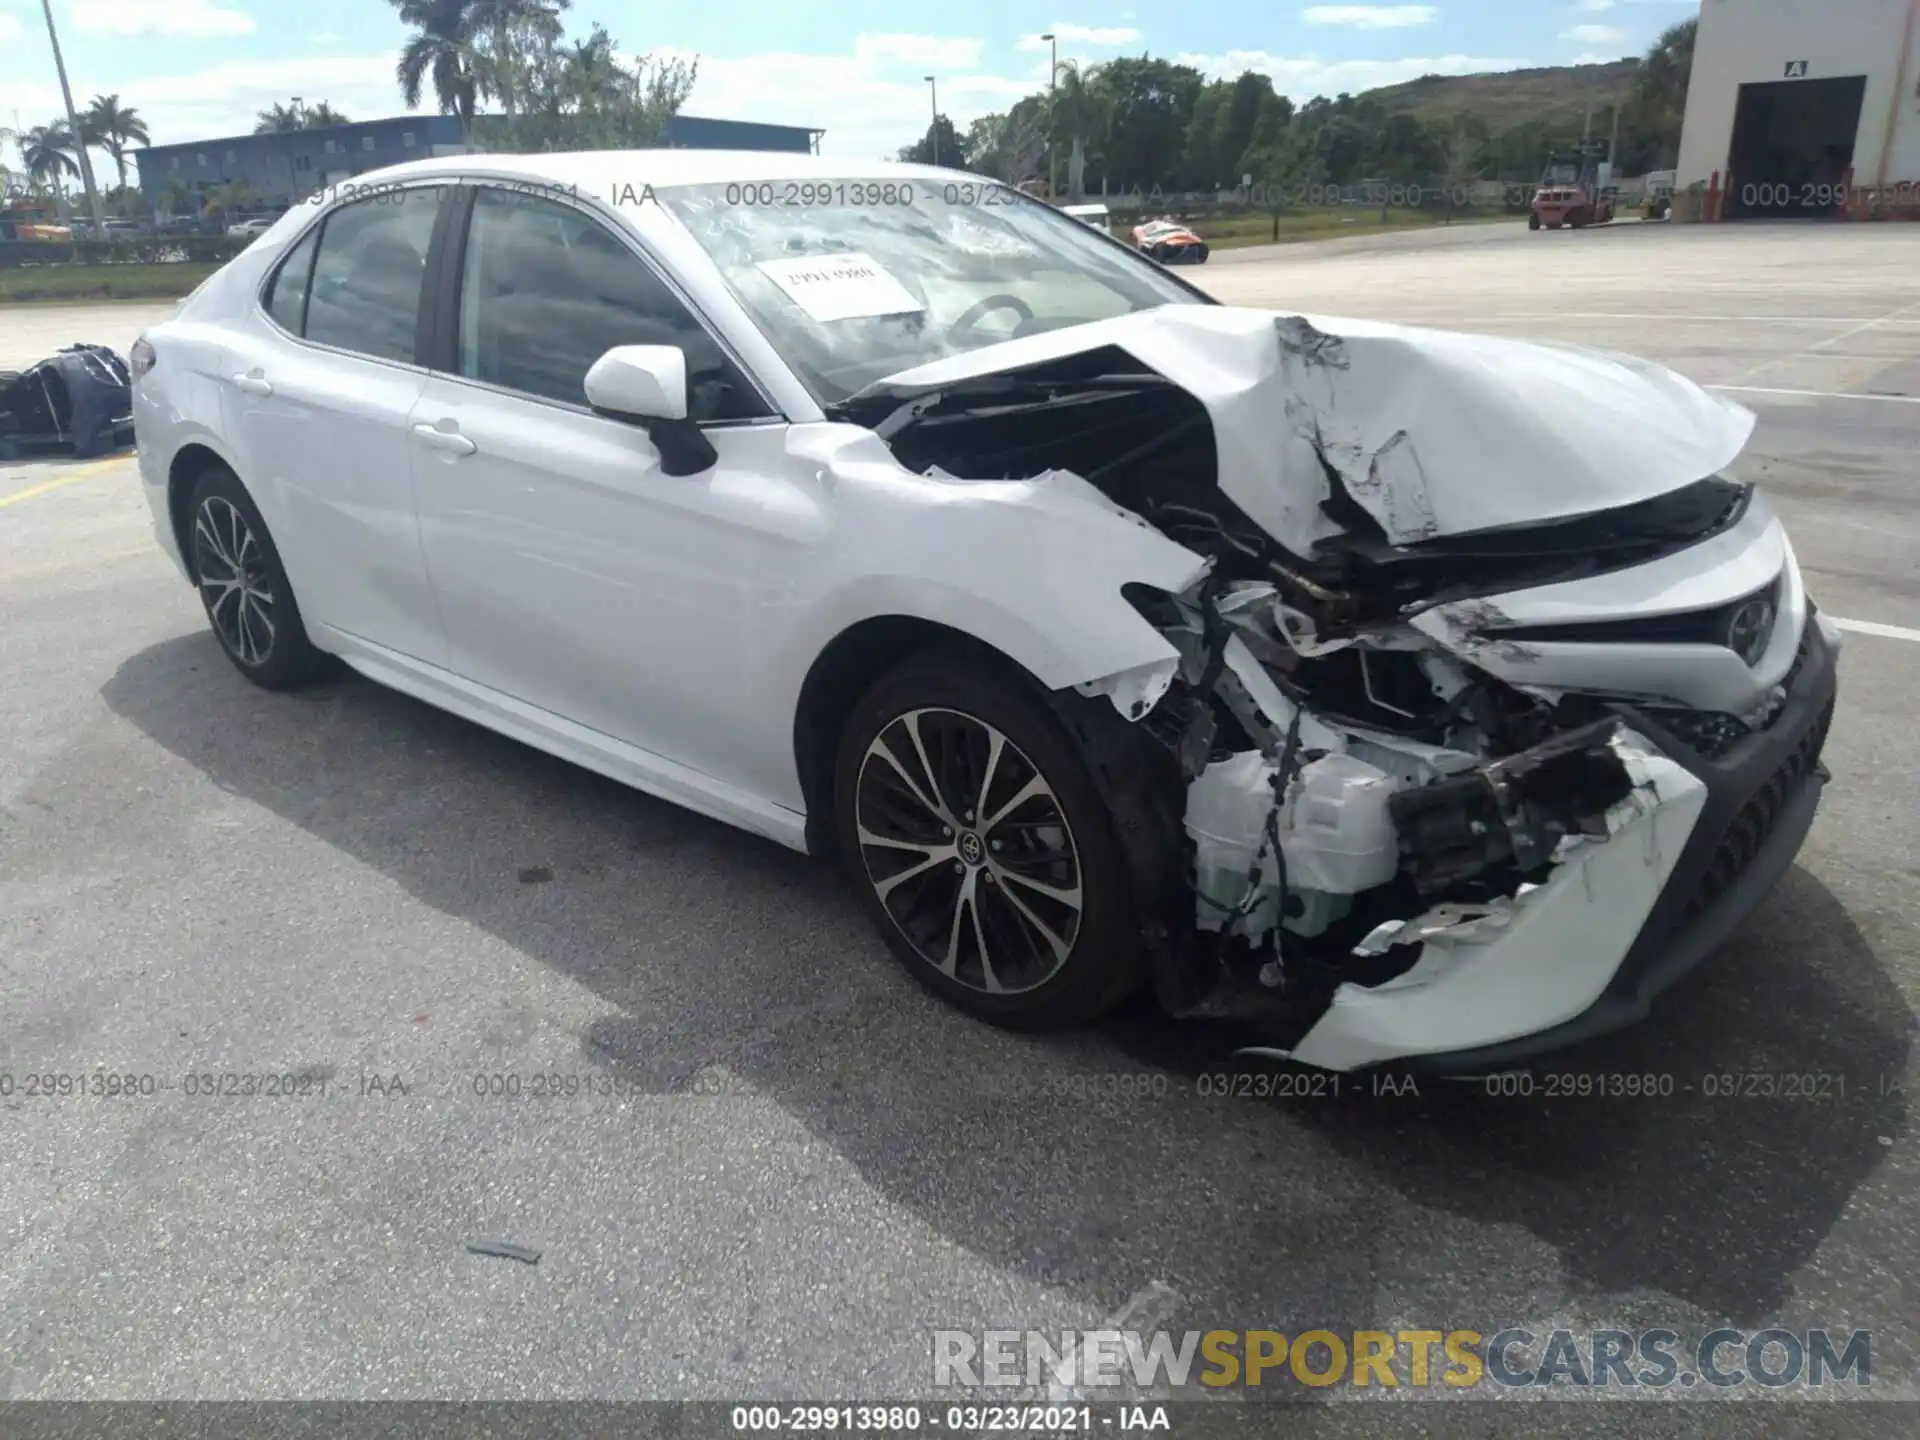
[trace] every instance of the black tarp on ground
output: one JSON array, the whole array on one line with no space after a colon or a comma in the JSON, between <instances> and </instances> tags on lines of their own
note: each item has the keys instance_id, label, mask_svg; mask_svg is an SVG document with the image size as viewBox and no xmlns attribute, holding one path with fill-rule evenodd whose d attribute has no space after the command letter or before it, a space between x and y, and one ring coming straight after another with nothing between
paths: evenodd
<instances>
[{"instance_id":1,"label":"black tarp on ground","mask_svg":"<svg viewBox=\"0 0 1920 1440\"><path fill-rule=\"evenodd\" d=\"M109 347L83 344L68 347L20 373L0 372L0 457L62 449L79 459L111 452L131 441L131 380L126 362Z\"/></svg>"}]
</instances>

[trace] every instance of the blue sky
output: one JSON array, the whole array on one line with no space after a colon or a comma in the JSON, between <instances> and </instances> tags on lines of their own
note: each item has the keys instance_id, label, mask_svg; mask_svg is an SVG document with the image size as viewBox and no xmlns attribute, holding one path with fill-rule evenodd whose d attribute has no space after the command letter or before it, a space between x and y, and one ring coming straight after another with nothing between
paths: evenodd
<instances>
[{"instance_id":1,"label":"blue sky","mask_svg":"<svg viewBox=\"0 0 1920 1440\"><path fill-rule=\"evenodd\" d=\"M853 0L804 6L789 0L702 0L699 4L642 6L619 0L574 0L572 27L604 22L626 51L698 55L701 69L688 112L825 127L825 152L856 156L884 155L916 137L928 113L927 74L937 75L941 108L960 125L1045 83L1048 57L1036 34L1052 29L1060 38L1060 55L1092 64L1123 53L1170 56L1223 76L1258 68L1297 100L1435 73L1456 73L1615 58L1640 52L1665 27L1698 11L1692 0L1456 0L1425 4L1178 3L1174 0L1120 0L1113 6L1069 0ZM402 113L391 70L403 32L386 0L53 0L77 101L106 90L141 109L158 144L247 130L257 109L296 94L329 101L356 119ZM38 0L0 0L0 126L29 126L56 118L60 103Z\"/></svg>"}]
</instances>

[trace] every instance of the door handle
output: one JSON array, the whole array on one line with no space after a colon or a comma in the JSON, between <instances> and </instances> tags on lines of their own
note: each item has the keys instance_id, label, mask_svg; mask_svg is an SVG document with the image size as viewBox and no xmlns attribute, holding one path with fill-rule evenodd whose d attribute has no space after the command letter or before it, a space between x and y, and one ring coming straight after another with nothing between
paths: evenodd
<instances>
[{"instance_id":1,"label":"door handle","mask_svg":"<svg viewBox=\"0 0 1920 1440\"><path fill-rule=\"evenodd\" d=\"M266 396L273 394L273 385L261 375L244 373L233 375L232 381L236 388L251 395Z\"/></svg>"},{"instance_id":2,"label":"door handle","mask_svg":"<svg viewBox=\"0 0 1920 1440\"><path fill-rule=\"evenodd\" d=\"M470 455L478 449L474 442L456 430L441 429L434 425L422 422L412 426L413 433L419 440L433 448L457 455Z\"/></svg>"}]
</instances>

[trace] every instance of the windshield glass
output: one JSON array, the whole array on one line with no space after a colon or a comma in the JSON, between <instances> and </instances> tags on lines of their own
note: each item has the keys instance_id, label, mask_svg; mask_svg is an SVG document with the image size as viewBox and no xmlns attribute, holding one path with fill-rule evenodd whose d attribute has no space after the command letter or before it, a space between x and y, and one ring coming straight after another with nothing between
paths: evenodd
<instances>
[{"instance_id":1,"label":"windshield glass","mask_svg":"<svg viewBox=\"0 0 1920 1440\"><path fill-rule=\"evenodd\" d=\"M659 188L654 193L703 246L752 318L823 404L832 404L895 372L1006 340L1171 304L1211 303L1151 263L1037 199L989 182L888 179L780 181Z\"/></svg>"},{"instance_id":2,"label":"windshield glass","mask_svg":"<svg viewBox=\"0 0 1920 1440\"><path fill-rule=\"evenodd\" d=\"M1544 183L1548 185L1569 186L1576 184L1579 178L1579 168L1577 164L1569 163L1559 163L1548 166Z\"/></svg>"}]
</instances>

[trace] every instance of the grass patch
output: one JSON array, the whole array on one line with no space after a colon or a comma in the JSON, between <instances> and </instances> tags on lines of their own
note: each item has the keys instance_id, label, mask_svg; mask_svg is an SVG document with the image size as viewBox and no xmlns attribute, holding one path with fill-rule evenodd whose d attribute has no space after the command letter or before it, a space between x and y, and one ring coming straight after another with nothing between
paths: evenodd
<instances>
[{"instance_id":1,"label":"grass patch","mask_svg":"<svg viewBox=\"0 0 1920 1440\"><path fill-rule=\"evenodd\" d=\"M1384 222L1378 207L1342 206L1284 212L1276 225L1271 214L1251 214L1203 220L1193 227L1212 248L1225 249L1267 244L1329 239L1344 236L1380 234L1445 226L1445 213L1404 207L1388 209ZM1452 225L1488 223L1515 218L1496 214L1457 212Z\"/></svg>"},{"instance_id":2,"label":"grass patch","mask_svg":"<svg viewBox=\"0 0 1920 1440\"><path fill-rule=\"evenodd\" d=\"M168 263L37 265L0 269L0 305L125 300L169 300L183 298L221 267L221 263L180 261Z\"/></svg>"}]
</instances>

